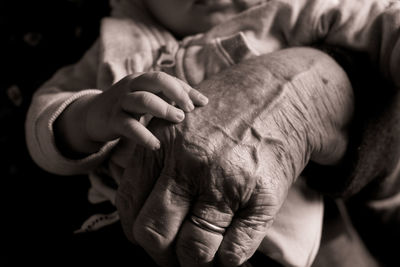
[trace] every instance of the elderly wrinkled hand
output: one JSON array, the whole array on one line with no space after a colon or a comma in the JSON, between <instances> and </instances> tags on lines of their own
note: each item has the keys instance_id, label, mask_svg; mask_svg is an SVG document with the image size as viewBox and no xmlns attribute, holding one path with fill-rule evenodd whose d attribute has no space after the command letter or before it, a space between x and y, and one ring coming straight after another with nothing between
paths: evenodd
<instances>
[{"instance_id":1,"label":"elderly wrinkled hand","mask_svg":"<svg viewBox=\"0 0 400 267\"><path fill-rule=\"evenodd\" d=\"M117 205L123 226L128 238L138 243L162 266L207 266L217 262L225 266L238 266L251 257L264 237L286 197L289 188L299 175L309 160L324 164L335 164L342 158L347 144L346 127L352 116L352 90L346 75L332 59L323 53L310 48L293 48L256 58L233 67L201 83L198 88L211 99L209 104L190 113L181 124L173 124L159 120L152 121L149 127L162 143L162 148L156 152L137 147L120 184L117 199Z\"/></svg>"}]
</instances>

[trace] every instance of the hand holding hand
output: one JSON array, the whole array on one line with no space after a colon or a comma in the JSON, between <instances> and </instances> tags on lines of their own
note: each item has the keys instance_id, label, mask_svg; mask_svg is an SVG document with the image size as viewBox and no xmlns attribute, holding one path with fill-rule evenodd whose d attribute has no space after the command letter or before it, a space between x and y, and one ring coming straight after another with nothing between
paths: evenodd
<instances>
[{"instance_id":1,"label":"hand holding hand","mask_svg":"<svg viewBox=\"0 0 400 267\"><path fill-rule=\"evenodd\" d=\"M194 105L204 105L208 102L207 98L184 82L174 77L162 72L149 72L139 76L135 75L131 75L126 77L114 85L109 89L90 100L85 119L87 135L92 141L99 142L104 142L112 140L119 137L124 137L132 140L139 144L151 149L157 149L160 145L158 140L140 121L143 115L147 114L173 122L177 123L182 121L186 117L184 112L190 112L194 109ZM174 106L172 102L176 103L181 109Z\"/></svg>"},{"instance_id":2,"label":"hand holding hand","mask_svg":"<svg viewBox=\"0 0 400 267\"><path fill-rule=\"evenodd\" d=\"M310 159L323 164L334 164L343 156L347 144L346 127L352 115L352 89L345 73L330 57L314 49L294 48L259 57L233 67L202 83L199 88L212 100L207 106L191 112L181 124L172 125L164 121L153 121L149 126L162 143L162 150L152 151L137 147L119 187L117 205L123 226L128 238L139 243L162 266L175 266L178 262L183 266L212 266L216 261L225 266L239 266L252 256L267 232L286 197L288 190Z\"/></svg>"}]
</instances>

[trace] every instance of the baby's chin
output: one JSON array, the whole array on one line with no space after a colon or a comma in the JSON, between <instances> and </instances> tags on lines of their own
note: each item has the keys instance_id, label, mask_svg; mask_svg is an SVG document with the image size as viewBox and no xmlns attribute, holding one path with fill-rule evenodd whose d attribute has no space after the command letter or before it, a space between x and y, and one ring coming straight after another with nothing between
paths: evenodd
<instances>
[{"instance_id":1,"label":"baby's chin","mask_svg":"<svg viewBox=\"0 0 400 267\"><path fill-rule=\"evenodd\" d=\"M201 15L199 13L195 13L191 16L185 17L184 23L178 23L180 24L171 25L171 30L181 36L185 36L198 33L205 32L209 30L213 27L227 21L235 16L241 12L232 8L231 10L224 10L224 12L216 12L204 13Z\"/></svg>"}]
</instances>

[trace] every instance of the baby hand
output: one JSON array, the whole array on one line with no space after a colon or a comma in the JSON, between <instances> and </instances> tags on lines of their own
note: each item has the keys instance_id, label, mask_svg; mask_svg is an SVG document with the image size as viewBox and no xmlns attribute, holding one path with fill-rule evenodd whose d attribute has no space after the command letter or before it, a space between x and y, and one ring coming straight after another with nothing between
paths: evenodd
<instances>
[{"instance_id":1,"label":"baby hand","mask_svg":"<svg viewBox=\"0 0 400 267\"><path fill-rule=\"evenodd\" d=\"M203 106L208 103L208 99L198 91L194 89L186 83L174 77L162 72L149 72L139 76L131 75L124 78L102 93L93 98L89 105L85 119L86 130L89 137L92 141L99 142L106 142L121 137L125 137L151 149L158 149L160 146L160 142L140 121L143 115L147 114L173 122L179 123L186 117L184 112L190 112L194 109L194 105ZM168 101L177 103L178 108L167 102Z\"/></svg>"}]
</instances>

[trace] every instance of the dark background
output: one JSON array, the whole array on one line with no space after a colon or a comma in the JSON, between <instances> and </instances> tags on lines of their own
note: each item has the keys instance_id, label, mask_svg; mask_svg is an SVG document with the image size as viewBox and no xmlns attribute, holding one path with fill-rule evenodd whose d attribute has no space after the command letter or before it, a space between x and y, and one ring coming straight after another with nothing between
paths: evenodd
<instances>
[{"instance_id":1,"label":"dark background","mask_svg":"<svg viewBox=\"0 0 400 267\"><path fill-rule=\"evenodd\" d=\"M76 62L91 45L98 35L100 18L110 13L107 0L34 0L14 0L0 2L0 87L1 91L0 106L1 131L0 135L1 161L0 167L2 206L2 233L3 251L8 263L16 266L18 262L59 264L67 261L72 263L86 261L93 263L108 260L115 262L137 257L132 251L132 246L124 239L119 225L113 226L94 234L73 235L73 233L94 209L86 201L88 185L87 177L63 177L50 174L40 169L31 159L26 147L24 132L25 117L33 92L57 70L62 66Z\"/></svg>"}]
</instances>

